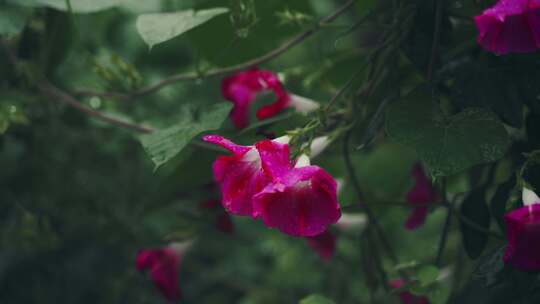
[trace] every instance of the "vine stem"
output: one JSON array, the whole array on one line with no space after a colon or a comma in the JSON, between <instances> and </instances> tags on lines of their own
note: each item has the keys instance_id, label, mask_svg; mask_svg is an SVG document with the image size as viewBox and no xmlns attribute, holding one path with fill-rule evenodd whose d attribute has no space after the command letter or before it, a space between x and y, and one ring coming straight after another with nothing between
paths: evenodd
<instances>
[{"instance_id":1,"label":"vine stem","mask_svg":"<svg viewBox=\"0 0 540 304\"><path fill-rule=\"evenodd\" d=\"M219 76L247 69L264 63L273 60L313 35L327 24L332 22L354 5L355 0L349 0L331 14L321 19L311 28L299 34L275 49L261 56L236 65L222 68L213 69L203 73L194 72L171 75L152 85L140 89L132 93L110 92L103 92L86 89L77 91L73 94L77 96L96 96L116 99L121 100L126 100L133 99L156 92L168 85L181 81L195 81L203 78Z\"/></svg>"},{"instance_id":2,"label":"vine stem","mask_svg":"<svg viewBox=\"0 0 540 304\"><path fill-rule=\"evenodd\" d=\"M443 4L443 0L434 0L435 4L435 14L434 29L432 45L430 58L428 66L427 75L427 79L430 84L433 79L433 73L439 46L441 28L442 14Z\"/></svg>"},{"instance_id":3,"label":"vine stem","mask_svg":"<svg viewBox=\"0 0 540 304\"><path fill-rule=\"evenodd\" d=\"M94 110L86 106L80 102L72 96L65 92L59 89L47 81L43 81L39 83L38 82L37 86L40 92L44 95L50 98L59 102L67 104L83 113L95 118L109 123L118 126L143 133L150 133L156 130L151 127L137 124L125 121L102 113Z\"/></svg>"},{"instance_id":4,"label":"vine stem","mask_svg":"<svg viewBox=\"0 0 540 304\"><path fill-rule=\"evenodd\" d=\"M467 225L471 228L483 233L487 234L487 235L500 240L504 240L505 238L503 235L495 231L490 230L483 227L478 224L474 221L465 216L462 215L460 211L455 209L452 205L448 204L444 206L446 207L455 215Z\"/></svg>"},{"instance_id":5,"label":"vine stem","mask_svg":"<svg viewBox=\"0 0 540 304\"><path fill-rule=\"evenodd\" d=\"M448 210L447 213L439 243L435 264L439 267L441 267L443 253L446 246L448 236L452 217L452 213L451 210ZM443 202L445 206L447 202L451 207L453 204L448 203L447 196L447 181L444 177L442 181L441 193L443 197Z\"/></svg>"},{"instance_id":6,"label":"vine stem","mask_svg":"<svg viewBox=\"0 0 540 304\"><path fill-rule=\"evenodd\" d=\"M71 95L63 91L46 81L41 81L37 86L42 95L58 102L66 104L93 118L97 119L122 128L145 134L152 133L159 130L150 126L134 123L114 117L92 109L83 104ZM223 150L200 140L192 140L189 144L203 149L223 152Z\"/></svg>"},{"instance_id":7,"label":"vine stem","mask_svg":"<svg viewBox=\"0 0 540 304\"><path fill-rule=\"evenodd\" d=\"M352 132L352 128L345 133L343 148L343 154L346 167L348 174L358 198L362 202L364 201L363 191L360 189L359 181L353 166L350 155L350 139ZM394 263L398 264L398 259L396 254L384 232L378 220L375 216L373 211L368 204L362 203L362 206L368 217L369 221L373 226L378 235L387 254Z\"/></svg>"},{"instance_id":8,"label":"vine stem","mask_svg":"<svg viewBox=\"0 0 540 304\"><path fill-rule=\"evenodd\" d=\"M499 239L504 239L503 235L500 234L495 231L484 228L477 223L464 216L457 210L453 206L453 204L449 203L435 204L431 203L414 205L404 202L385 202L381 204L398 206L411 209L419 207L443 207L448 209L456 216L461 219L463 219L463 223L473 229L486 234L489 236Z\"/></svg>"}]
</instances>

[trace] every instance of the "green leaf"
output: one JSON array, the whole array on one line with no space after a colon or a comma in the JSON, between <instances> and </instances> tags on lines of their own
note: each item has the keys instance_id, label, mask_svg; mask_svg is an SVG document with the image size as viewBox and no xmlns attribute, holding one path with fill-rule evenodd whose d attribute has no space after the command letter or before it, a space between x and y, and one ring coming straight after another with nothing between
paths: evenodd
<instances>
[{"instance_id":1,"label":"green leaf","mask_svg":"<svg viewBox=\"0 0 540 304\"><path fill-rule=\"evenodd\" d=\"M485 197L486 191L484 187L477 189L470 192L461 205L460 211L463 217L468 219L468 223L463 219L460 220L463 243L466 252L471 259L475 259L479 257L486 246L488 241L488 235L484 232L480 231L471 225L472 222L477 226L485 229L489 229L490 223L490 215L488 206L487 206Z\"/></svg>"},{"instance_id":2,"label":"green leaf","mask_svg":"<svg viewBox=\"0 0 540 304\"><path fill-rule=\"evenodd\" d=\"M155 45L164 42L182 34L208 21L214 17L225 13L229 11L227 8L214 8L210 9L196 11L192 10L187 10L174 12L145 14L138 16L136 23L137 30L143 39L149 46L151 48Z\"/></svg>"},{"instance_id":3,"label":"green leaf","mask_svg":"<svg viewBox=\"0 0 540 304\"><path fill-rule=\"evenodd\" d=\"M439 270L437 267L429 265L430 266L425 266L419 269L417 276L421 286L427 286L432 284L435 283L439 275Z\"/></svg>"},{"instance_id":4,"label":"green leaf","mask_svg":"<svg viewBox=\"0 0 540 304\"><path fill-rule=\"evenodd\" d=\"M212 106L208 110L202 113L197 120L191 111L185 110L182 118L179 123L166 129L160 130L147 135L141 136L140 140L146 152L148 153L155 165L156 169L167 162L174 157L185 148L188 143L196 136L203 132L213 130L220 128L223 122L227 117L232 107L231 103L220 103Z\"/></svg>"},{"instance_id":5,"label":"green leaf","mask_svg":"<svg viewBox=\"0 0 540 304\"><path fill-rule=\"evenodd\" d=\"M303 299L298 303L301 304L334 304L334 301L331 300L323 296L317 294L313 294Z\"/></svg>"},{"instance_id":6,"label":"green leaf","mask_svg":"<svg viewBox=\"0 0 540 304\"><path fill-rule=\"evenodd\" d=\"M444 116L436 104L432 103L430 94L419 90L415 91L404 99L392 105L387 112L386 130L389 136L399 143L410 146L415 149L420 157L428 166L433 176L445 176L460 172L474 165L491 162L503 157L510 143L509 137L504 127L497 117L490 112L479 109L467 109L453 116Z\"/></svg>"},{"instance_id":7,"label":"green leaf","mask_svg":"<svg viewBox=\"0 0 540 304\"><path fill-rule=\"evenodd\" d=\"M29 11L25 9L2 4L0 4L0 35L15 35L20 33L24 26L29 15Z\"/></svg>"},{"instance_id":8,"label":"green leaf","mask_svg":"<svg viewBox=\"0 0 540 304\"><path fill-rule=\"evenodd\" d=\"M515 79L514 73L519 72L512 70L512 73L506 69L495 69L484 63L477 63L475 64L465 65L460 69L455 72L456 78L452 91L452 100L455 105L461 108L472 107L479 107L488 109L494 112L507 123L517 128L521 127L523 120L523 103L525 99L522 95L526 93L524 89L520 87L523 82Z\"/></svg>"},{"instance_id":9,"label":"green leaf","mask_svg":"<svg viewBox=\"0 0 540 304\"><path fill-rule=\"evenodd\" d=\"M120 4L122 0L70 0L71 7L74 13L92 13L111 8ZM12 3L23 6L34 7L48 7L64 11L68 11L66 0L7 0Z\"/></svg>"}]
</instances>

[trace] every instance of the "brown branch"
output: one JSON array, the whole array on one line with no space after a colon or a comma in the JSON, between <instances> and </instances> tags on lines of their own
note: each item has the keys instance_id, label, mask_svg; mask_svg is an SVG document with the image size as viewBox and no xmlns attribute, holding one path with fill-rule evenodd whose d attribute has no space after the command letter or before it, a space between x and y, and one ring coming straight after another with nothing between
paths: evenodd
<instances>
[{"instance_id":1,"label":"brown branch","mask_svg":"<svg viewBox=\"0 0 540 304\"><path fill-rule=\"evenodd\" d=\"M42 81L36 85L42 95L58 102L64 103L92 117L116 126L146 134L158 131L157 129L147 126L130 122L113 117L94 110L86 106L72 96L46 81ZM224 151L222 149L202 141L196 139L190 142L194 146L204 149L222 152Z\"/></svg>"},{"instance_id":2,"label":"brown branch","mask_svg":"<svg viewBox=\"0 0 540 304\"><path fill-rule=\"evenodd\" d=\"M137 124L126 121L110 116L94 110L86 106L80 102L72 96L63 91L46 81L43 81L39 83L38 82L37 86L39 90L43 95L48 97L55 101L67 104L76 109L90 116L108 123L128 129L144 133L149 133L156 130L150 127Z\"/></svg>"},{"instance_id":3,"label":"brown branch","mask_svg":"<svg viewBox=\"0 0 540 304\"><path fill-rule=\"evenodd\" d=\"M355 0L349 0L331 14L321 19L311 28L299 34L275 49L261 56L239 64L227 67L214 69L208 71L204 73L200 73L192 72L172 75L152 85L140 89L132 93L112 92L102 92L86 89L74 92L75 96L96 96L121 100L127 100L132 99L157 92L164 87L180 81L193 81L208 77L212 77L219 76L247 69L264 63L276 58L290 49L299 44L314 34L321 28L328 23L332 22L354 5Z\"/></svg>"}]
</instances>

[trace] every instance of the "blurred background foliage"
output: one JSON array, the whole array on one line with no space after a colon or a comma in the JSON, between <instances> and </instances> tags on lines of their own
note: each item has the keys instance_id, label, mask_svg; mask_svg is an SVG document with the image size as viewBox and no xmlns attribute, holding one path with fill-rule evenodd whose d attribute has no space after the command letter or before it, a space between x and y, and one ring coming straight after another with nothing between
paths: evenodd
<instances>
[{"instance_id":1,"label":"blurred background foliage","mask_svg":"<svg viewBox=\"0 0 540 304\"><path fill-rule=\"evenodd\" d=\"M135 255L140 248L161 246L174 239L195 238L195 242L182 261L180 279L185 303L239 303L246 304L295 303L311 294L320 294L339 303L391 303L398 298L385 292L377 278L364 271L374 260L358 231L339 233L336 257L324 263L304 240L289 237L249 219L235 218L235 234L225 234L215 229L213 212L200 209L200 203L220 196L212 181L211 163L220 152L191 144L157 171L140 143L140 134L98 120L40 93L34 85L44 78L80 98L85 106L118 118L163 129L186 121L186 109L201 112L222 101L219 77L175 83L151 94L120 101L108 96L88 96L80 90L110 91L128 93L175 73L196 71L202 75L210 69L242 63L270 51L337 9L343 2L328 0L128 0L87 2L73 1L71 11L63 0L0 0L0 33L4 45L0 50L0 289L0 303L158 303L162 300L147 278L134 270ZM382 118L371 122L381 101L408 93L411 89L426 81L433 37L434 1L358 0L348 12L333 23L323 25L316 34L262 67L277 71L291 91L325 103L351 78L355 90L374 72L380 76L371 95L362 100L362 106L338 117L337 124L353 116L359 121L354 132L355 145L366 144L353 151L352 160L362 186L400 258L401 265L385 264L391 278L397 278L399 269L408 269L426 283L416 292L427 293L433 303L512 303L528 292L505 289L495 294L470 274L476 267L463 250L458 220L452 222L443 268L432 270L445 217L445 208L435 208L422 229L412 232L402 229L409 209L401 203L413 183L410 171L420 156L412 149L386 137ZM444 1L437 66L433 77L441 97L441 112L453 115L468 107L478 107L495 112L509 131L513 144L504 159L490 165L478 164L467 171L453 172L447 179L449 193L458 197L477 187L485 187L483 199L490 198L492 218L500 222L505 209L517 205L513 183L506 198L491 201L498 186L508 180L525 160L523 153L540 148L538 65L537 55L496 57L481 50L475 43L476 32L472 18L490 3L486 1ZM136 20L140 14L221 7L230 10L179 36L149 48L137 33ZM346 212L360 211L359 202L347 178L340 138L315 162L346 183L339 201ZM287 111L267 130L279 134L306 124L310 118ZM254 126L239 133L228 120L218 132L246 145L262 137ZM482 253L497 252L501 243L490 239ZM533 170L528 170L525 179L535 187L540 186ZM479 278L496 276L497 266L491 266ZM363 139L364 129L372 133L369 144ZM388 41L388 47L373 53L382 41ZM344 99L353 98L354 92L345 92ZM20 62L13 65L14 54ZM461 153L458 146L452 155Z\"/></svg>"}]
</instances>

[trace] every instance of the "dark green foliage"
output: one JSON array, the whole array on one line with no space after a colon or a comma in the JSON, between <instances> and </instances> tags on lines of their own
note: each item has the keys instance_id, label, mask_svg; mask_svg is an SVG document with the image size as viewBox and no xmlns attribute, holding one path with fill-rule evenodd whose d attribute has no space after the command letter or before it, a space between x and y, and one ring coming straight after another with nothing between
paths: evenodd
<instances>
[{"instance_id":1,"label":"dark green foliage","mask_svg":"<svg viewBox=\"0 0 540 304\"><path fill-rule=\"evenodd\" d=\"M400 143L414 148L435 176L447 176L461 171L473 165L483 163L495 161L504 155L509 144L509 139L506 131L496 116L489 112L474 108L467 109L455 115L446 115L438 105L434 104L432 97L423 89L418 89L393 105L388 109L386 130L389 136Z\"/></svg>"}]
</instances>

